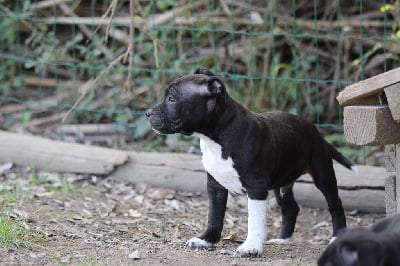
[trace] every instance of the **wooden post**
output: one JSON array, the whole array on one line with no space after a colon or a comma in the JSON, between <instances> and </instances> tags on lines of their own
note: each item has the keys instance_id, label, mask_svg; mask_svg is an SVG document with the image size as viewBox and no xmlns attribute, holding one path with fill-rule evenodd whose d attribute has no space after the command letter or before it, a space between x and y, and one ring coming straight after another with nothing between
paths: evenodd
<instances>
[{"instance_id":1,"label":"wooden post","mask_svg":"<svg viewBox=\"0 0 400 266\"><path fill-rule=\"evenodd\" d=\"M397 213L397 209L396 192L396 176L394 175L389 175L385 180L385 195L386 213L388 217Z\"/></svg>"},{"instance_id":2,"label":"wooden post","mask_svg":"<svg viewBox=\"0 0 400 266\"><path fill-rule=\"evenodd\" d=\"M389 86L384 89L388 103L391 113L391 114L395 121L399 122L400 120L400 83L396 83L390 86Z\"/></svg>"},{"instance_id":3,"label":"wooden post","mask_svg":"<svg viewBox=\"0 0 400 266\"><path fill-rule=\"evenodd\" d=\"M392 174L386 178L385 181L385 194L386 214L389 216L393 215L397 213L397 204L396 197L397 199L396 190L396 178L395 171L396 173L395 162L396 158L395 157L395 153L396 145L386 145L385 148L385 161L386 171Z\"/></svg>"},{"instance_id":4,"label":"wooden post","mask_svg":"<svg viewBox=\"0 0 400 266\"><path fill-rule=\"evenodd\" d=\"M400 158L399 154L400 150L400 144L396 144L395 147L395 159L396 179L395 183L396 191L396 198L397 208L396 213L400 213L400 174Z\"/></svg>"},{"instance_id":5,"label":"wooden post","mask_svg":"<svg viewBox=\"0 0 400 266\"><path fill-rule=\"evenodd\" d=\"M387 214L390 215L400 213L400 67L361 81L346 87L337 97L339 104L345 106L344 111L344 132L348 142L358 145L385 145L386 160L385 161L387 172L394 173L385 179L385 198ZM387 105L385 105L385 95L387 100Z\"/></svg>"}]
</instances>

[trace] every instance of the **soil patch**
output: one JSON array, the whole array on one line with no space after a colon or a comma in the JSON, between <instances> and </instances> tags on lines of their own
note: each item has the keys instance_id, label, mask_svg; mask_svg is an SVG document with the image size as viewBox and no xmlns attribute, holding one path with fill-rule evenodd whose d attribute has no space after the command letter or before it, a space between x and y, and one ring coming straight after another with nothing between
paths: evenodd
<instances>
[{"instance_id":1,"label":"soil patch","mask_svg":"<svg viewBox=\"0 0 400 266\"><path fill-rule=\"evenodd\" d=\"M85 265L313 265L321 252L326 247L331 235L331 226L329 213L325 210L302 207L292 242L283 245L265 244L263 256L259 258L246 259L234 257L235 248L246 238L247 222L247 197L229 197L223 236L226 240L221 241L215 248L208 250L192 251L185 248L184 244L186 240L201 233L205 226L208 207L207 195L181 192L163 188L155 188L142 184L130 184L112 177L101 177L84 175L37 172L31 169L13 169L0 173L0 206L3 212L8 212L12 221L23 221L25 227L41 231L46 235L45 241L31 241L29 247L25 248L12 245L9 252L1 251L0 264ZM268 208L268 238L276 238L280 227L280 212L276 205L275 200L271 198ZM384 216L384 214L366 214L355 211L346 212L349 226L367 226Z\"/></svg>"}]
</instances>

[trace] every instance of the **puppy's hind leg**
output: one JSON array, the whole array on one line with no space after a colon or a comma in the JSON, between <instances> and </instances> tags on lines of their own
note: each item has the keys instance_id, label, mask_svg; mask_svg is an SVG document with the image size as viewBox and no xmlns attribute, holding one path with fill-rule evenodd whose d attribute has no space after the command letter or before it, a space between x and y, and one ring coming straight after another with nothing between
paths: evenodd
<instances>
[{"instance_id":1,"label":"puppy's hind leg","mask_svg":"<svg viewBox=\"0 0 400 266\"><path fill-rule=\"evenodd\" d=\"M327 158L330 156L324 156L322 153L313 158L318 158L313 160L310 173L316 186L322 193L326 200L330 214L331 214L333 227L333 237L336 237L338 232L342 229L346 227L346 219L342 203L339 197L338 192L337 182L331 158Z\"/></svg>"},{"instance_id":2,"label":"puppy's hind leg","mask_svg":"<svg viewBox=\"0 0 400 266\"><path fill-rule=\"evenodd\" d=\"M293 192L293 184L289 185L280 189L275 189L274 191L277 202L280 207L281 211L282 219L282 225L280 234L279 238L270 240L267 242L272 243L282 244L288 242L294 231L297 218L299 210L299 207L294 197Z\"/></svg>"}]
</instances>

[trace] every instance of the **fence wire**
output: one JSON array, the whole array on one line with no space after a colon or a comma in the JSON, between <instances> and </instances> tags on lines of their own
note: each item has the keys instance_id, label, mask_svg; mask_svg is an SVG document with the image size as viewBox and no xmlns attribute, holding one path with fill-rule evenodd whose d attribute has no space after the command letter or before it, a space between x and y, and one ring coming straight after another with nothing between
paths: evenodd
<instances>
[{"instance_id":1,"label":"fence wire","mask_svg":"<svg viewBox=\"0 0 400 266\"><path fill-rule=\"evenodd\" d=\"M0 129L40 135L56 139L137 150L198 151L197 141L189 137L179 136L157 137L151 131L143 115L144 111L161 99L164 86L176 77L193 72L199 66L208 67L225 81L232 96L254 111L282 110L298 114L317 124L327 139L339 145L345 141L342 134L341 109L334 97L347 85L399 66L399 1L359 1L289 0L281 1L209 0L202 1L186 0L131 0L103 0L79 1L68 0L14 1L0 0ZM376 148L357 149L342 147L344 153L356 159L377 163L372 155ZM72 107L71 115L62 123L62 119ZM121 59L130 47L132 54Z\"/></svg>"}]
</instances>

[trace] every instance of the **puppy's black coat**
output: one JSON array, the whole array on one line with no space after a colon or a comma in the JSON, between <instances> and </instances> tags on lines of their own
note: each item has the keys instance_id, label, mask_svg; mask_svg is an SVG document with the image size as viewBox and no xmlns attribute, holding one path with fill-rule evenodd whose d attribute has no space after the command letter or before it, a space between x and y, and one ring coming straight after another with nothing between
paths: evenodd
<instances>
[{"instance_id":1,"label":"puppy's black coat","mask_svg":"<svg viewBox=\"0 0 400 266\"><path fill-rule=\"evenodd\" d=\"M334 242L329 245L320 257L318 261L318 266L396 266L400 265L400 215L396 215L389 218L384 219L372 225L370 229L362 228L351 228L339 233L338 237Z\"/></svg>"},{"instance_id":2,"label":"puppy's black coat","mask_svg":"<svg viewBox=\"0 0 400 266\"><path fill-rule=\"evenodd\" d=\"M200 237L188 242L189 247L195 248L208 247L220 240L228 192L228 188L233 194L247 193L250 202L266 201L268 190L274 190L282 215L282 226L279 239L289 239L294 230L299 208L294 198L292 188L294 181L304 173L310 173L316 186L323 194L326 199L332 218L334 237L341 228L346 228L346 221L341 201L338 195L337 183L332 163L332 158L348 168L352 168L353 164L323 139L314 125L298 116L282 112L254 113L247 110L227 94L225 86L215 75L205 68L199 68L194 74L179 78L171 83L166 90L163 102L145 113L154 131L163 134L179 133L190 135L194 133L200 136L203 155L203 163L207 171L208 180L207 185L210 204L207 229ZM220 148L221 165L229 165L225 162L232 162L232 173L238 177L239 183L235 183L237 179L229 179L225 172L218 176L221 171L215 169L207 158L214 158L219 151ZM259 248L247 247L254 245L247 243L239 253L243 256L260 254ZM254 220L249 211L249 231ZM257 218L261 225L265 218ZM252 238L249 242L259 242ZM210 157L206 157L211 153L215 153Z\"/></svg>"}]
</instances>

